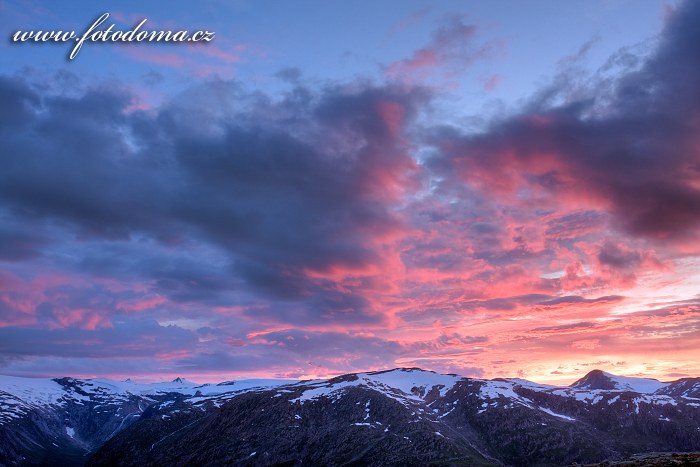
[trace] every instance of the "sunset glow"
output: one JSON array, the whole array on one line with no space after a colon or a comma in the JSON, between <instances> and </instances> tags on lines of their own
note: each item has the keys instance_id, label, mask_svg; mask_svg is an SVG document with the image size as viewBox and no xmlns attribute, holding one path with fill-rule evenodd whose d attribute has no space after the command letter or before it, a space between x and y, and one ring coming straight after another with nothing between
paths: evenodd
<instances>
[{"instance_id":1,"label":"sunset glow","mask_svg":"<svg viewBox=\"0 0 700 467\"><path fill-rule=\"evenodd\" d=\"M81 29L106 11L117 28L128 29L145 17L151 27L216 31L210 44L85 44L76 59L67 61L68 45L1 43L0 101L0 373L9 375L129 378L148 381L184 376L197 382L244 378L308 378L408 366L475 377L521 377L540 382L569 383L593 369L668 380L700 375L700 33L700 2L653 1L491 2L219 2L120 2L116 10L97 10L93 2L71 2L71 6L0 0L0 21L6 38L20 29Z\"/></svg>"}]
</instances>

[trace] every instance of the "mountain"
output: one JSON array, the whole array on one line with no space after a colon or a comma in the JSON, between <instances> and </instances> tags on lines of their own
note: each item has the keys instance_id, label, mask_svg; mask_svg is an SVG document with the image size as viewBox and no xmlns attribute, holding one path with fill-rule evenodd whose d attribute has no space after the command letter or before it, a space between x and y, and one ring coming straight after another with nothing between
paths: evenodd
<instances>
[{"instance_id":1,"label":"mountain","mask_svg":"<svg viewBox=\"0 0 700 467\"><path fill-rule=\"evenodd\" d=\"M700 378L687 378L666 384L653 379L622 377L595 370L570 386L549 386L518 379L481 380L405 368L386 371L350 374L327 380L298 381L254 380L198 385L179 379L166 383L148 385L104 380L0 378L0 465L292 465L561 465L619 460L639 452L700 451Z\"/></svg>"},{"instance_id":2,"label":"mountain","mask_svg":"<svg viewBox=\"0 0 700 467\"><path fill-rule=\"evenodd\" d=\"M652 394L667 386L667 383L663 383L655 379L625 377L613 375L599 370L593 370L584 377L571 385L578 389L627 391L648 394Z\"/></svg>"},{"instance_id":3,"label":"mountain","mask_svg":"<svg viewBox=\"0 0 700 467\"><path fill-rule=\"evenodd\" d=\"M252 380L224 383L217 385L198 385L178 378L169 383L151 384L137 384L128 380L122 382L100 379L84 380L69 378L62 378L50 380L0 376L0 465L83 465L89 454L100 447L103 443L141 418L144 412L153 407L174 407L183 403L190 407L208 406L216 407L228 399L248 390L257 390L291 382L282 380Z\"/></svg>"}]
</instances>

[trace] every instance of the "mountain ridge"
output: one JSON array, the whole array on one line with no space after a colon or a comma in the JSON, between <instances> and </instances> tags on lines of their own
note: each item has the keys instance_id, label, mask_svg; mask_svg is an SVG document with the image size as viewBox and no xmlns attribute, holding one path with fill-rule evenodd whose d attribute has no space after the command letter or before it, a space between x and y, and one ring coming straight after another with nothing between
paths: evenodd
<instances>
[{"instance_id":1,"label":"mountain ridge","mask_svg":"<svg viewBox=\"0 0 700 467\"><path fill-rule=\"evenodd\" d=\"M180 384L197 386L230 385L245 381L262 381L301 382L319 380L330 380L350 375L365 374L379 374L400 371L418 371L432 374L488 381L498 380L523 381L539 386L562 387L575 387L584 381L598 375L609 378L628 380L651 381L664 385L680 382L686 380L696 380L700 377L687 376L681 377L675 380L661 381L655 378L640 376L627 376L614 374L598 369L590 370L583 376L568 384L559 384L541 383L520 377L509 377L481 378L464 376L454 373L440 373L433 370L428 370L418 367L395 367L390 369L357 371L324 378L292 379L282 378L248 378L199 383L180 376L169 380L139 383L130 377L121 380L98 377L84 378L68 376L44 377L10 375L0 374L0 391L3 387L2 379L14 379L32 381L54 381L64 379L86 381L99 381L117 384L123 383L141 386L154 386L172 384Z\"/></svg>"},{"instance_id":2,"label":"mountain ridge","mask_svg":"<svg viewBox=\"0 0 700 467\"><path fill-rule=\"evenodd\" d=\"M700 378L683 378L668 383L646 378L621 377L595 369L569 386L545 385L517 378L478 379L411 368L351 373L327 379L301 380L244 380L199 384L177 378L170 382L144 384L97 379L58 378L50 380L0 376L0 465L42 464L46 459L61 458L63 465L110 465L120 459L123 465L177 465L185 461L209 466L222 463L261 465L276 463L336 465L351 461L369 464L452 464L459 458L475 465L559 465L572 462L597 462L643 452L671 450L700 451Z\"/></svg>"}]
</instances>

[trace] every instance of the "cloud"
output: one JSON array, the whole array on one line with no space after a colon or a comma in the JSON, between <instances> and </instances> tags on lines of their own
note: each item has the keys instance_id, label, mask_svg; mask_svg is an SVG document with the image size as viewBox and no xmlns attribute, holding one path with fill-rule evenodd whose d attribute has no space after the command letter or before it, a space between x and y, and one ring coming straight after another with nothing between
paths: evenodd
<instances>
[{"instance_id":1,"label":"cloud","mask_svg":"<svg viewBox=\"0 0 700 467\"><path fill-rule=\"evenodd\" d=\"M552 296L541 294L531 294L527 295L510 297L502 297L485 300L475 300L466 302L462 305L470 309L476 309L481 308L489 310L498 310L503 311L510 310L514 310L521 306L527 306L536 304L548 299L553 299Z\"/></svg>"},{"instance_id":2,"label":"cloud","mask_svg":"<svg viewBox=\"0 0 700 467\"><path fill-rule=\"evenodd\" d=\"M252 340L252 344L262 345L282 353L294 365L312 365L331 373L348 372L358 368L363 369L379 369L392 368L397 357L405 352L403 346L396 342L372 336L358 335L336 332L310 332L291 329L260 334Z\"/></svg>"},{"instance_id":3,"label":"cloud","mask_svg":"<svg viewBox=\"0 0 700 467\"><path fill-rule=\"evenodd\" d=\"M525 197L550 196L559 203L582 205L609 213L617 227L634 236L657 240L696 237L700 213L700 191L695 183L700 172L697 148L697 132L693 123L698 117L700 92L695 84L700 78L700 57L695 45L700 38L694 25L700 16L700 7L693 2L686 2L667 24L656 52L637 70L621 76L608 97L600 88L593 87L586 97L550 106L544 101L535 102L525 112L493 123L490 129L478 135L463 135L453 129L435 133L435 145L440 151L440 157L449 161L449 167L467 182L500 196L503 201L517 192ZM561 96L567 92L565 83L557 91Z\"/></svg>"},{"instance_id":4,"label":"cloud","mask_svg":"<svg viewBox=\"0 0 700 467\"><path fill-rule=\"evenodd\" d=\"M595 324L591 322L577 322L563 325L549 326L545 326L532 329L530 332L541 333L548 333L552 332L557 333L564 332L577 331L583 329L587 329L594 328Z\"/></svg>"},{"instance_id":5,"label":"cloud","mask_svg":"<svg viewBox=\"0 0 700 467\"><path fill-rule=\"evenodd\" d=\"M386 76L395 79L401 79L411 82L420 81L436 73L454 73L479 60L495 56L504 47L500 41L491 41L481 44L476 43L477 26L472 24L465 24L462 18L455 16L445 18L439 27L434 30L427 45L415 51L411 57L397 61L388 65L385 69ZM493 87L497 84L494 80Z\"/></svg>"},{"instance_id":6,"label":"cloud","mask_svg":"<svg viewBox=\"0 0 700 467\"><path fill-rule=\"evenodd\" d=\"M277 76L293 85L276 95L248 91L241 82L213 79L197 83L154 108L139 107L136 93L120 83L85 83L67 71L50 76L30 72L0 77L0 139L4 146L0 159L0 322L1 354L13 362L10 370L36 374L43 363L115 358L130 362L149 360L143 371L251 374L263 368L276 375L315 375L407 365L479 375L511 375L520 368L511 359L527 351L529 367L548 375L559 358L570 368L594 354L619 355L637 365L640 345L666 355L697 334L697 301L692 296L699 217L697 131L700 68L696 25L700 8L690 2L671 15L657 48L644 58L622 49L598 74L570 85L560 76L517 111L492 121L478 132L441 123L461 121L434 108L438 91L412 86L417 79L467 66L497 49L478 41L477 28L453 17L437 28L424 48L391 66L400 78L384 85L361 80L312 86L296 69L284 69ZM577 66L590 44L561 64ZM139 78L160 88L161 77L149 75ZM692 359L692 345L679 358Z\"/></svg>"},{"instance_id":7,"label":"cloud","mask_svg":"<svg viewBox=\"0 0 700 467\"><path fill-rule=\"evenodd\" d=\"M8 327L0 328L0 354L13 357L38 357L49 356L87 358L166 358L181 351L188 352L193 351L197 339L191 332L174 326L161 326L151 321L123 321L115 323L114 327L95 330L88 330L75 328L57 329L22 327Z\"/></svg>"},{"instance_id":8,"label":"cloud","mask_svg":"<svg viewBox=\"0 0 700 467\"><path fill-rule=\"evenodd\" d=\"M0 76L0 98L4 104L0 113L0 129L9 130L20 127L27 124L32 118L33 111L39 103L39 99L24 82L5 76Z\"/></svg>"},{"instance_id":9,"label":"cloud","mask_svg":"<svg viewBox=\"0 0 700 467\"><path fill-rule=\"evenodd\" d=\"M40 256L45 240L31 232L26 232L21 229L9 228L3 225L0 229L0 261L22 261Z\"/></svg>"},{"instance_id":10,"label":"cloud","mask_svg":"<svg viewBox=\"0 0 700 467\"><path fill-rule=\"evenodd\" d=\"M602 212L592 210L580 211L553 216L547 220L547 227L544 234L554 240L558 240L575 239L600 230L605 226L605 221L606 217Z\"/></svg>"},{"instance_id":11,"label":"cloud","mask_svg":"<svg viewBox=\"0 0 700 467\"><path fill-rule=\"evenodd\" d=\"M625 298L621 296L611 296L605 296L591 299L578 296L563 296L543 301L538 304L547 307L555 307L565 305L570 305L574 304L578 305L591 304L601 304L599 303L607 304L621 301Z\"/></svg>"},{"instance_id":12,"label":"cloud","mask_svg":"<svg viewBox=\"0 0 700 467\"><path fill-rule=\"evenodd\" d=\"M161 292L178 301L200 299L202 294L238 288L243 283L271 299L310 301L309 311L332 320L344 315L362 322L364 316L376 315L368 301L350 287L341 292L335 284L345 276L377 274L384 259L383 243L401 230L401 221L392 211L418 170L407 150L403 135L428 97L422 90L408 91L392 87L327 88L300 101L261 102L256 95L243 94L235 83L217 81L197 87L154 112L128 111L132 96L125 90L94 87L65 94L47 94L16 77L3 79L0 85L18 118L4 124L6 148L0 180L1 206L16 223L42 219L62 224L64 245L74 235L84 241L73 250L92 270L102 274L137 275L151 281ZM163 267L164 255L176 245L186 251L208 245L222 255L218 274L207 274L201 259ZM10 231L3 233L15 246L3 256L21 259L40 254L40 244L30 236L20 239ZM108 250L91 259L92 244L109 241ZM219 99L236 103L229 108L201 105ZM21 130L8 133L11 126L20 124ZM144 250L144 240L150 243L150 250Z\"/></svg>"},{"instance_id":13,"label":"cloud","mask_svg":"<svg viewBox=\"0 0 700 467\"><path fill-rule=\"evenodd\" d=\"M642 256L638 251L628 250L621 246L609 241L603 244L598 255L598 259L600 263L614 268L620 269L635 268L642 262Z\"/></svg>"}]
</instances>

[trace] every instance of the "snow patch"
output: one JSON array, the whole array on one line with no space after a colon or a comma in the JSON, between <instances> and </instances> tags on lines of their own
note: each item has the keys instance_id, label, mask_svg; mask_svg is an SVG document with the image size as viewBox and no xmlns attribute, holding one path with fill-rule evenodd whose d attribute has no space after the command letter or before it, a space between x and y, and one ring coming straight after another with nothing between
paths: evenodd
<instances>
[{"instance_id":1,"label":"snow patch","mask_svg":"<svg viewBox=\"0 0 700 467\"><path fill-rule=\"evenodd\" d=\"M330 397L337 400L341 391L349 387L362 386L370 388L398 401L405 404L407 400L418 401L423 401L425 396L432 390L437 387L442 397L462 378L454 375L443 375L422 370L398 369L382 372L358 373L355 379L329 383L325 381L306 383L312 386L317 386L306 390L297 398L290 400L291 403L302 402L322 397Z\"/></svg>"},{"instance_id":2,"label":"snow patch","mask_svg":"<svg viewBox=\"0 0 700 467\"><path fill-rule=\"evenodd\" d=\"M514 390L515 382L508 380L484 380L479 393L481 397L492 401L496 401L501 398L505 398L510 401L529 407L533 406L532 401L516 393ZM482 407L490 404L483 403Z\"/></svg>"},{"instance_id":3,"label":"snow patch","mask_svg":"<svg viewBox=\"0 0 700 467\"><path fill-rule=\"evenodd\" d=\"M60 384L53 380L48 379L30 378L15 377L2 375L0 378L0 390L1 390L32 406L56 405L66 403L61 399L65 394L65 390Z\"/></svg>"},{"instance_id":4,"label":"snow patch","mask_svg":"<svg viewBox=\"0 0 700 467\"><path fill-rule=\"evenodd\" d=\"M538 407L538 409L546 413L555 417L556 417L571 421L575 421L576 419L565 415L556 413L546 408L540 407Z\"/></svg>"},{"instance_id":5,"label":"snow patch","mask_svg":"<svg viewBox=\"0 0 700 467\"><path fill-rule=\"evenodd\" d=\"M422 389L426 395L437 385L441 397L445 397L446 393L463 377L452 375L444 375L427 371L412 369L397 369L384 372L377 372L361 374L363 378L367 379L393 389L399 390L415 399L423 399L414 393L414 387L419 393Z\"/></svg>"},{"instance_id":6,"label":"snow patch","mask_svg":"<svg viewBox=\"0 0 700 467\"><path fill-rule=\"evenodd\" d=\"M618 376L609 373L603 372L606 377L615 383L617 390L622 390L636 392L642 394L651 394L667 386L670 383L663 383L655 379Z\"/></svg>"}]
</instances>

